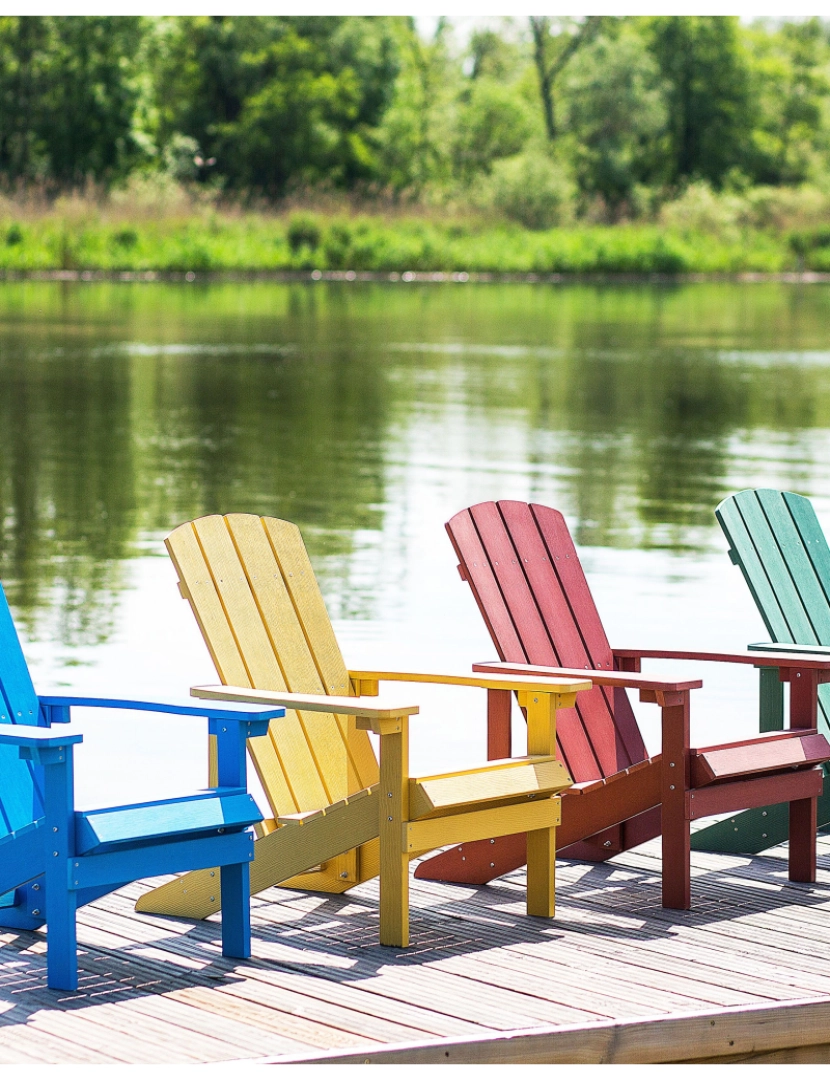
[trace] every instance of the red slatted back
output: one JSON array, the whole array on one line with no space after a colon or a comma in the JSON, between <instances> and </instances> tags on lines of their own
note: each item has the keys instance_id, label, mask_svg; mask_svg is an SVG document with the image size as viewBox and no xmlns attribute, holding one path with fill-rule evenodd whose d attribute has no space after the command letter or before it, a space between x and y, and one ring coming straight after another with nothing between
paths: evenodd
<instances>
[{"instance_id":1,"label":"red slatted back","mask_svg":"<svg viewBox=\"0 0 830 1080\"><path fill-rule=\"evenodd\" d=\"M566 524L560 512L537 504L504 501L478 504L452 517L446 527L458 557L462 576L468 581L501 659L508 662L611 670L614 665L611 650ZM597 687L579 696L577 708L558 713L558 749L577 783L602 778L645 759L647 753L626 692Z\"/></svg>"}]
</instances>

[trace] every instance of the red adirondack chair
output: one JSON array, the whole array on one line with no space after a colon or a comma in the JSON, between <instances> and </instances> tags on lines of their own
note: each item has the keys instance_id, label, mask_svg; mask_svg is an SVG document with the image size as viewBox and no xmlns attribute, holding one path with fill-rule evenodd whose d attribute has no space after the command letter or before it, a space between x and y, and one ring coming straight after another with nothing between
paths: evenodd
<instances>
[{"instance_id":1,"label":"red adirondack chair","mask_svg":"<svg viewBox=\"0 0 830 1080\"><path fill-rule=\"evenodd\" d=\"M518 673L532 669L591 677L595 688L580 697L578 707L558 714L558 750L577 784L562 796L562 821L557 837L561 856L602 860L663 833L663 905L672 908L690 908L690 822L705 816L789 801L789 877L798 881L815 881L816 798L822 791L823 775L820 764L830 759L830 743L816 732L817 684L830 680L830 662L791 654L725 654L611 649L565 522L560 512L540 505L503 501L479 504L454 516L446 526L460 563L459 571L471 588L502 661L498 664L475 665L475 669ZM702 681L644 677L639 662L645 657L727 661L779 668L781 680L791 682L789 731L695 750L690 743L690 694ZM525 863L525 838L518 835L455 847L419 865L416 876L428 879L482 884ZM662 708L662 756L649 757L625 690L638 689L641 700L654 702ZM510 695L493 691L488 712L488 753L491 758L510 757Z\"/></svg>"}]
</instances>

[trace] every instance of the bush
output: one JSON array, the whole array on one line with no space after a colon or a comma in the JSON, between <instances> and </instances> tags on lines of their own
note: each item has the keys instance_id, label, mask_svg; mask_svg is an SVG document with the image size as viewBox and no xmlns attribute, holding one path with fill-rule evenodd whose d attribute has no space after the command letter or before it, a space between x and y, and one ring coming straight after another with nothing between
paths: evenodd
<instances>
[{"instance_id":1,"label":"bush","mask_svg":"<svg viewBox=\"0 0 830 1080\"><path fill-rule=\"evenodd\" d=\"M132 249L138 242L138 232L133 228L126 227L119 230L114 233L112 238L115 245L127 249Z\"/></svg>"},{"instance_id":2,"label":"bush","mask_svg":"<svg viewBox=\"0 0 830 1080\"><path fill-rule=\"evenodd\" d=\"M706 181L699 181L690 184L678 198L662 207L659 217L660 223L665 227L689 233L695 232L733 238L746 219L748 207L744 198L733 193L716 193Z\"/></svg>"},{"instance_id":3,"label":"bush","mask_svg":"<svg viewBox=\"0 0 830 1080\"><path fill-rule=\"evenodd\" d=\"M562 166L542 153L531 151L495 162L489 180L485 182L483 203L507 217L530 229L541 230L560 225L572 219L576 190Z\"/></svg>"},{"instance_id":4,"label":"bush","mask_svg":"<svg viewBox=\"0 0 830 1080\"><path fill-rule=\"evenodd\" d=\"M319 218L314 215L303 213L296 213L290 218L287 229L287 240L292 254L297 254L303 247L313 251L319 247L322 236L322 226Z\"/></svg>"}]
</instances>

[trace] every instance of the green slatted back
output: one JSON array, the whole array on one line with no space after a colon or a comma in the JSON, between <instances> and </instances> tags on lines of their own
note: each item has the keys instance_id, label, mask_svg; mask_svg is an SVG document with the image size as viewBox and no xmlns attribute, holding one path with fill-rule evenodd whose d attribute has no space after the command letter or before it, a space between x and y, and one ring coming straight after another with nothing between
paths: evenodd
<instances>
[{"instance_id":1,"label":"green slatted back","mask_svg":"<svg viewBox=\"0 0 830 1080\"><path fill-rule=\"evenodd\" d=\"M730 545L729 556L742 572L773 643L830 646L830 550L810 500L797 494L769 489L749 489L725 499L714 511ZM820 728L830 736L830 683L819 688Z\"/></svg>"}]
</instances>

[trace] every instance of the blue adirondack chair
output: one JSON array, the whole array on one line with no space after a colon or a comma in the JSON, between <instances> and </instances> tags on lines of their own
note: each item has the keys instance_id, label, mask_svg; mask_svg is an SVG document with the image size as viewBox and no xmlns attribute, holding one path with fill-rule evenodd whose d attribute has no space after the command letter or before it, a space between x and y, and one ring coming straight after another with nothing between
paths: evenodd
<instances>
[{"instance_id":1,"label":"blue adirondack chair","mask_svg":"<svg viewBox=\"0 0 830 1080\"><path fill-rule=\"evenodd\" d=\"M245 958L250 955L249 862L254 855L250 826L263 819L246 785L246 739L266 734L270 719L284 716L284 709L210 702L157 703L71 696L36 696L4 593L0 585L0 926L33 929L47 923L47 975L50 988L77 990L76 908L135 880L145 877L219 866L222 901L222 953L227 956ZM87 811L74 810L73 751L83 736L62 725L69 723L71 706L100 707L206 717L218 746L218 787L181 798Z\"/></svg>"}]
</instances>

